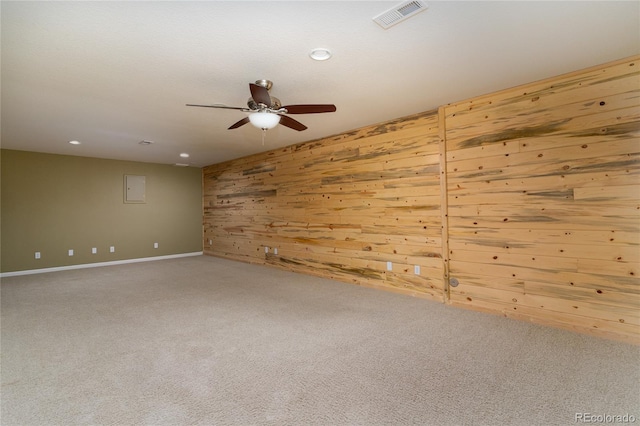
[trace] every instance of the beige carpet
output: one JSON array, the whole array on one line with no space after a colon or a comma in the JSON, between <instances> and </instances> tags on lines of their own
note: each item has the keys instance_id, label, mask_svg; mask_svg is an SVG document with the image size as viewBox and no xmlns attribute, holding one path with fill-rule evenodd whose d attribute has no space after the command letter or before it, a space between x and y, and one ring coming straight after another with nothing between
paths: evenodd
<instances>
[{"instance_id":1,"label":"beige carpet","mask_svg":"<svg viewBox=\"0 0 640 426\"><path fill-rule=\"evenodd\" d=\"M406 425L575 425L576 416L633 416L640 425L640 348L471 311L462 310L423 300L268 268L209 257L179 259L6 278L1 283L1 417L1 425Z\"/></svg>"}]
</instances>

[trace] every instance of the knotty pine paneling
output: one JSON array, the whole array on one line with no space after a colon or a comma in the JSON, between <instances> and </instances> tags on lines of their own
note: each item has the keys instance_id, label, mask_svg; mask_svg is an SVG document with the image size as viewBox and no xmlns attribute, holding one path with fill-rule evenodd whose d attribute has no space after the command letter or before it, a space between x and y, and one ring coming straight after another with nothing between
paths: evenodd
<instances>
[{"instance_id":1,"label":"knotty pine paneling","mask_svg":"<svg viewBox=\"0 0 640 426\"><path fill-rule=\"evenodd\" d=\"M449 302L453 305L500 313L508 316L634 342L640 342L640 113L640 58L632 58L607 65L441 107L446 152L448 276L459 280L459 286L448 288Z\"/></svg>"},{"instance_id":2,"label":"knotty pine paneling","mask_svg":"<svg viewBox=\"0 0 640 426\"><path fill-rule=\"evenodd\" d=\"M377 125L329 138L300 144L207 167L203 170L204 188L204 253L248 262L266 264L357 284L376 287L443 301L444 291L442 248L442 222L438 114L434 111ZM392 271L387 271L387 262L392 262ZM420 274L415 273L415 265L420 266Z\"/></svg>"},{"instance_id":3,"label":"knotty pine paneling","mask_svg":"<svg viewBox=\"0 0 640 426\"><path fill-rule=\"evenodd\" d=\"M631 58L441 107L437 110L204 168L204 241L205 253L440 300L457 307L469 308L640 344L640 58ZM451 277L459 281L458 287L448 286ZM393 262L393 271L386 271L387 261ZM420 275L414 275L414 265L420 265Z\"/></svg>"}]
</instances>

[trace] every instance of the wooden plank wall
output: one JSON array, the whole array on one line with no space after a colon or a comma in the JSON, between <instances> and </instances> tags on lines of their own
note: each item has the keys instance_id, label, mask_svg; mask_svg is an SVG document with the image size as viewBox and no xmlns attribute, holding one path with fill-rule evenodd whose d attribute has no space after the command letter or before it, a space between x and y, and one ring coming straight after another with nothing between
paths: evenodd
<instances>
[{"instance_id":1,"label":"wooden plank wall","mask_svg":"<svg viewBox=\"0 0 640 426\"><path fill-rule=\"evenodd\" d=\"M512 317L565 327L619 339L640 342L640 236L640 76L640 58L634 58L446 106L440 109L445 123L448 214L449 275L459 281L459 286L449 288L450 304L500 313Z\"/></svg>"},{"instance_id":2,"label":"wooden plank wall","mask_svg":"<svg viewBox=\"0 0 640 426\"><path fill-rule=\"evenodd\" d=\"M437 112L424 113L334 136L204 168L204 253L301 272L443 301L449 304L640 344L640 161L640 58L632 58L441 107ZM457 280L457 287L449 286L449 278ZM420 274L414 274L414 265L420 265ZM387 271L387 262L392 262L392 271Z\"/></svg>"},{"instance_id":3,"label":"wooden plank wall","mask_svg":"<svg viewBox=\"0 0 640 426\"><path fill-rule=\"evenodd\" d=\"M207 167L203 170L204 188L204 252L208 254L249 262L273 265L291 270L363 285L377 287L443 301L444 295L442 249L442 233L438 118L437 110L361 129L350 133L297 145ZM391 271L386 268L391 261Z\"/></svg>"}]
</instances>

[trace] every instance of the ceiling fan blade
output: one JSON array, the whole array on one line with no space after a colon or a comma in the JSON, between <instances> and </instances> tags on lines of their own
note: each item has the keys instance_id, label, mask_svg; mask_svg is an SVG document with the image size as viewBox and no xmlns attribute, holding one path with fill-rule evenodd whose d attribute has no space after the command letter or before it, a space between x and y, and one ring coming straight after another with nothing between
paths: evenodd
<instances>
[{"instance_id":1,"label":"ceiling fan blade","mask_svg":"<svg viewBox=\"0 0 640 426\"><path fill-rule=\"evenodd\" d=\"M190 104L186 104L186 106L198 107L217 108L227 109L240 110L244 111L248 110L247 108L237 107L231 107L223 105L202 105Z\"/></svg>"},{"instance_id":2,"label":"ceiling fan blade","mask_svg":"<svg viewBox=\"0 0 640 426\"><path fill-rule=\"evenodd\" d=\"M310 104L308 105L292 105L284 106L288 114L304 114L317 113L336 112L336 107L332 104L318 104L316 105Z\"/></svg>"},{"instance_id":3,"label":"ceiling fan blade","mask_svg":"<svg viewBox=\"0 0 640 426\"><path fill-rule=\"evenodd\" d=\"M281 115L280 124L298 131L302 131L308 128L306 126L299 122L287 116L283 115Z\"/></svg>"},{"instance_id":4,"label":"ceiling fan blade","mask_svg":"<svg viewBox=\"0 0 640 426\"><path fill-rule=\"evenodd\" d=\"M250 89L253 100L257 103L266 105L267 107L271 107L272 103L271 98L266 88L252 83L250 83Z\"/></svg>"},{"instance_id":5,"label":"ceiling fan blade","mask_svg":"<svg viewBox=\"0 0 640 426\"><path fill-rule=\"evenodd\" d=\"M243 125L248 123L250 121L248 117L245 117L232 125L232 126L229 127L228 130L235 129Z\"/></svg>"}]
</instances>

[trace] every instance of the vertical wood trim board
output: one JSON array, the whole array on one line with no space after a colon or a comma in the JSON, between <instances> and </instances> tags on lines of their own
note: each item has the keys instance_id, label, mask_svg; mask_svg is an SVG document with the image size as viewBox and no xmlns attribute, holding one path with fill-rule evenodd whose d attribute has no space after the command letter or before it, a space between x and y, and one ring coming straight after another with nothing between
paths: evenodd
<instances>
[{"instance_id":1,"label":"vertical wood trim board","mask_svg":"<svg viewBox=\"0 0 640 426\"><path fill-rule=\"evenodd\" d=\"M439 119L439 142L440 180L441 202L442 241L443 277L443 294L444 300L448 302L450 300L449 249L448 238L449 240L448 219L448 202L447 179L446 144L446 125L445 120L444 107L440 107L438 111Z\"/></svg>"},{"instance_id":2,"label":"vertical wood trim board","mask_svg":"<svg viewBox=\"0 0 640 426\"><path fill-rule=\"evenodd\" d=\"M444 106L440 109L203 168L204 253L442 301L468 308L640 344L640 101L640 57L627 59ZM450 277L460 282L456 288L447 284Z\"/></svg>"}]
</instances>

